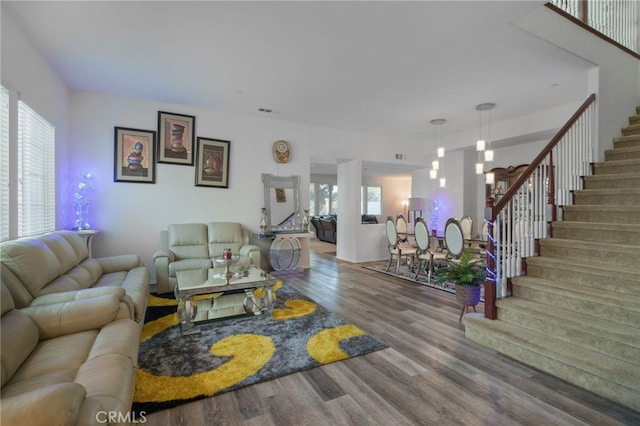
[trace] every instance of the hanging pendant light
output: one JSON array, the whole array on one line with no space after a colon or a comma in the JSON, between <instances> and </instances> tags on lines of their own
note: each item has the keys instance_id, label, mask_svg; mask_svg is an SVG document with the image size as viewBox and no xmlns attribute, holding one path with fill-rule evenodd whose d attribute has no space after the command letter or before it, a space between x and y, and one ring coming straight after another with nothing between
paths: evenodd
<instances>
[{"instance_id":1,"label":"hanging pendant light","mask_svg":"<svg viewBox=\"0 0 640 426\"><path fill-rule=\"evenodd\" d=\"M494 152L491 148L491 110L495 107L495 103L484 103L476 106L475 108L479 115L479 137L476 143L476 150L478 153L478 158L475 167L476 174L483 174L484 162L492 162L494 159ZM487 131L484 138L482 132L482 116L485 111L487 112Z\"/></svg>"},{"instance_id":2,"label":"hanging pendant light","mask_svg":"<svg viewBox=\"0 0 640 426\"><path fill-rule=\"evenodd\" d=\"M441 126L446 123L446 119L434 119L429 122L433 125L432 153L433 157L432 164L432 168L430 172L430 179L436 179L438 175L438 170L440 170L440 163L442 162L437 159L439 158L444 159L445 153L445 149L442 145L441 134ZM440 177L440 186L443 187L444 178Z\"/></svg>"},{"instance_id":3,"label":"hanging pendant light","mask_svg":"<svg viewBox=\"0 0 640 426\"><path fill-rule=\"evenodd\" d=\"M446 178L440 178L439 182L439 186L443 188L446 187Z\"/></svg>"},{"instance_id":4,"label":"hanging pendant light","mask_svg":"<svg viewBox=\"0 0 640 426\"><path fill-rule=\"evenodd\" d=\"M486 184L494 184L495 182L495 174L493 173L487 173L486 176L486 180L485 178Z\"/></svg>"}]
</instances>

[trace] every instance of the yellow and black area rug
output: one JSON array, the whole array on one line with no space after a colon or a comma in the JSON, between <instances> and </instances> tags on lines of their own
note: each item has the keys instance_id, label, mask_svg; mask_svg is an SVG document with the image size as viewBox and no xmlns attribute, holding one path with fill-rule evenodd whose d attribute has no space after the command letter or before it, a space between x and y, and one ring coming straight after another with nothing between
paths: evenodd
<instances>
[{"instance_id":1,"label":"yellow and black area rug","mask_svg":"<svg viewBox=\"0 0 640 426\"><path fill-rule=\"evenodd\" d=\"M147 414L300 371L382 349L386 346L355 326L346 322L339 317L288 286L284 286L277 290L273 312L255 316L233 318L200 325L201 333L182 336L176 309L177 302L174 298L150 295L140 348L133 407L134 412Z\"/></svg>"}]
</instances>

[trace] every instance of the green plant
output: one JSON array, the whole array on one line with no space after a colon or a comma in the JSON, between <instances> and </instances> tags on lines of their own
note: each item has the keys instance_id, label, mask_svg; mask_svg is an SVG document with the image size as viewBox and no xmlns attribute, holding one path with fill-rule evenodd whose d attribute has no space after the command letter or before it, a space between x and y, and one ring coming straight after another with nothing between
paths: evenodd
<instances>
[{"instance_id":1,"label":"green plant","mask_svg":"<svg viewBox=\"0 0 640 426\"><path fill-rule=\"evenodd\" d=\"M447 266L435 269L434 274L436 283L442 284L446 282L454 282L456 286L479 287L483 284L486 276L486 272L484 262L480 260L473 260L474 253L469 249L465 249L458 260L447 260Z\"/></svg>"}]
</instances>

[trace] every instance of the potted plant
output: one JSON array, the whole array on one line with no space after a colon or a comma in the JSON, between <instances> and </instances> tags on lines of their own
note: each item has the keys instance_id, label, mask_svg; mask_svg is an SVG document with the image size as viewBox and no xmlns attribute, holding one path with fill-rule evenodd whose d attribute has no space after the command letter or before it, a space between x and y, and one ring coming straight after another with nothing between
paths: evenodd
<instances>
[{"instance_id":1,"label":"potted plant","mask_svg":"<svg viewBox=\"0 0 640 426\"><path fill-rule=\"evenodd\" d=\"M474 252L466 248L458 259L450 259L446 261L446 266L434 270L435 282L441 284L452 281L455 285L455 290L456 298L462 306L459 322L461 320L466 308L471 307L475 310L475 306L479 303L481 296L481 287L483 284L486 276L486 272L484 262L480 260L474 259Z\"/></svg>"}]
</instances>

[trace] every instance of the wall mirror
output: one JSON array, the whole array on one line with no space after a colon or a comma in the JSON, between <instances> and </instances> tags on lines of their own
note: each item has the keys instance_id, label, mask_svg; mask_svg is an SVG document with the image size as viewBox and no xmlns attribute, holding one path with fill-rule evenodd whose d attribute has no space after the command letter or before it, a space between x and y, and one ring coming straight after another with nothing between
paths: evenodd
<instances>
[{"instance_id":1,"label":"wall mirror","mask_svg":"<svg viewBox=\"0 0 640 426\"><path fill-rule=\"evenodd\" d=\"M264 186L264 197L265 209L269 231L288 231L299 230L301 225L295 221L299 210L299 176L290 176L286 177L267 174L262 174L262 179Z\"/></svg>"}]
</instances>

